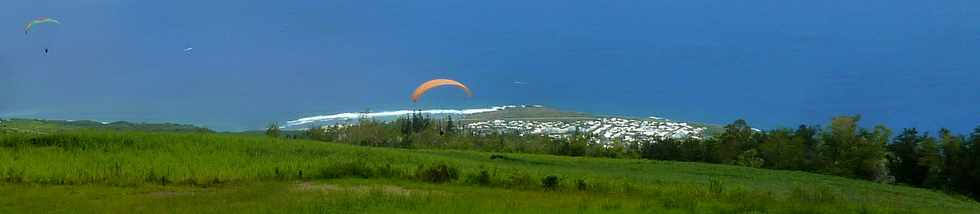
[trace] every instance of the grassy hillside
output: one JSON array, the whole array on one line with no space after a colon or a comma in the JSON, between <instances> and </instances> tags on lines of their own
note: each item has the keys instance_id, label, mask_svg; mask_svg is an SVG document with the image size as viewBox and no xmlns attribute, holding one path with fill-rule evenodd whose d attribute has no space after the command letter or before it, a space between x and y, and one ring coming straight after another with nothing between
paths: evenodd
<instances>
[{"instance_id":1,"label":"grassy hillside","mask_svg":"<svg viewBox=\"0 0 980 214\"><path fill-rule=\"evenodd\" d=\"M118 122L104 123L86 120L73 121L57 120L21 119L3 119L0 123L0 133L6 132L37 133L41 134L65 131L96 130L111 131L133 131L156 132L212 132L207 129L191 125L168 123L135 123L120 121Z\"/></svg>"},{"instance_id":2,"label":"grassy hillside","mask_svg":"<svg viewBox=\"0 0 980 214\"><path fill-rule=\"evenodd\" d=\"M196 212L205 213L238 212L251 213L283 212L396 213L540 213L544 212L621 213L907 213L980 213L980 205L973 201L932 191L800 172L766 170L723 165L662 161L561 157L544 155L500 154L460 151L411 150L361 147L311 141L276 139L252 135L201 133L154 133L81 131L50 134L15 133L0 134L0 199L0 213L77 212L129 212L152 213Z\"/></svg>"}]
</instances>

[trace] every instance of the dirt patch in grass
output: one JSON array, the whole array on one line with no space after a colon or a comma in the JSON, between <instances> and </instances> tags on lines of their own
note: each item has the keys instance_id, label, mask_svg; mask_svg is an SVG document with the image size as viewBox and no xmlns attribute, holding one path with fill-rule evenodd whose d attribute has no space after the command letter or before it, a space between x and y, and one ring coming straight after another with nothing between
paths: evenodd
<instances>
[{"instance_id":1,"label":"dirt patch in grass","mask_svg":"<svg viewBox=\"0 0 980 214\"><path fill-rule=\"evenodd\" d=\"M151 197L164 198L173 197L194 195L194 192L186 192L166 191L159 191L155 192L149 192L144 194Z\"/></svg>"},{"instance_id":2,"label":"dirt patch in grass","mask_svg":"<svg viewBox=\"0 0 980 214\"><path fill-rule=\"evenodd\" d=\"M364 193L372 191L380 191L386 194L395 195L410 195L416 193L416 191L403 188L403 187L388 185L381 186L358 186L350 187L349 189L355 192Z\"/></svg>"},{"instance_id":3,"label":"dirt patch in grass","mask_svg":"<svg viewBox=\"0 0 980 214\"><path fill-rule=\"evenodd\" d=\"M300 184L296 185L295 189L299 191L317 191L328 192L339 191L342 189L341 188L335 185L325 184L317 184L312 182L306 181L307 182L298 183Z\"/></svg>"},{"instance_id":4,"label":"dirt patch in grass","mask_svg":"<svg viewBox=\"0 0 980 214\"><path fill-rule=\"evenodd\" d=\"M362 194L369 193L373 191L379 191L385 194L394 195L413 195L423 193L428 194L436 192L428 191L423 191L408 189L403 187L392 185L360 185L343 187L329 184L319 184L309 181L296 184L293 190L307 192L315 191L327 193L346 192Z\"/></svg>"}]
</instances>

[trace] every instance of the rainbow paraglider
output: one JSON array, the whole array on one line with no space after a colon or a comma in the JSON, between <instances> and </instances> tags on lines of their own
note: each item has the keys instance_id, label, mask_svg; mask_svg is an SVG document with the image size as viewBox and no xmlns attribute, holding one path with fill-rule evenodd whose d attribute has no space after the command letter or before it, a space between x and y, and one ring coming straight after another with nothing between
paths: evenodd
<instances>
[{"instance_id":1,"label":"rainbow paraglider","mask_svg":"<svg viewBox=\"0 0 980 214\"><path fill-rule=\"evenodd\" d=\"M24 31L25 35L27 35L34 26L47 23L61 24L61 22L55 19L51 18L42 17L31 21L26 24Z\"/></svg>"}]
</instances>

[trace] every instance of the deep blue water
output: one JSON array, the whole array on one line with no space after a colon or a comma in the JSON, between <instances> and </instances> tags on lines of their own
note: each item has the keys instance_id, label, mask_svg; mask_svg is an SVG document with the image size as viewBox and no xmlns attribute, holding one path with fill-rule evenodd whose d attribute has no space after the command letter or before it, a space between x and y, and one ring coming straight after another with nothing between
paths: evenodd
<instances>
[{"instance_id":1,"label":"deep blue water","mask_svg":"<svg viewBox=\"0 0 980 214\"><path fill-rule=\"evenodd\" d=\"M723 124L741 117L760 128L793 127L801 123L826 123L833 115L862 114L864 125L885 124L893 128L914 127L933 131L944 126L963 133L980 124L980 2L973 0L917 1L906 0L756 1L552 1L287 1L137 1L103 0L80 1L10 0L0 2L0 43L0 116L5 117L186 122L223 130L257 129L269 122L340 112L421 108L470 108L512 104L534 104L595 113L661 117ZM435 90L416 105L407 96L418 83L433 78L453 78L468 84L477 95L470 99L453 90ZM22 31L24 23L38 16L56 17L64 24L39 28L26 38ZM46 57L39 53L45 46L51 51Z\"/></svg>"}]
</instances>

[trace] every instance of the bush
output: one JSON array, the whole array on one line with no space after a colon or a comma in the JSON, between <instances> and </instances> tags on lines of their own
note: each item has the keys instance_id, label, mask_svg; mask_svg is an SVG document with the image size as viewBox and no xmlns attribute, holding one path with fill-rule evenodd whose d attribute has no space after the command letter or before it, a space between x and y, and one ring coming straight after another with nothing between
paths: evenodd
<instances>
[{"instance_id":1,"label":"bush","mask_svg":"<svg viewBox=\"0 0 980 214\"><path fill-rule=\"evenodd\" d=\"M754 149L750 149L737 156L736 165L743 166L747 167L760 168L764 165L765 161L759 156L758 152Z\"/></svg>"},{"instance_id":2,"label":"bush","mask_svg":"<svg viewBox=\"0 0 980 214\"><path fill-rule=\"evenodd\" d=\"M153 171L152 170L145 176L144 180L148 183L155 183L161 185L166 185L172 183L173 183L173 181L165 175L158 175Z\"/></svg>"},{"instance_id":3,"label":"bush","mask_svg":"<svg viewBox=\"0 0 980 214\"><path fill-rule=\"evenodd\" d=\"M352 177L369 178L374 176L374 170L362 162L357 161L351 162L343 163L322 168L316 178L326 179L341 178Z\"/></svg>"},{"instance_id":4,"label":"bush","mask_svg":"<svg viewBox=\"0 0 980 214\"><path fill-rule=\"evenodd\" d=\"M270 137L277 138L281 136L281 131L278 123L270 123L267 127L265 134Z\"/></svg>"},{"instance_id":5,"label":"bush","mask_svg":"<svg viewBox=\"0 0 980 214\"><path fill-rule=\"evenodd\" d=\"M469 175L466 180L467 183L476 184L480 185L487 186L492 184L491 177L490 173L486 170L481 170L480 172L474 175Z\"/></svg>"},{"instance_id":6,"label":"bush","mask_svg":"<svg viewBox=\"0 0 980 214\"><path fill-rule=\"evenodd\" d=\"M799 186L794 187L790 193L791 199L796 200L802 203L811 204L827 204L837 202L841 197L831 189L826 187L816 187L799 185Z\"/></svg>"},{"instance_id":7,"label":"bush","mask_svg":"<svg viewBox=\"0 0 980 214\"><path fill-rule=\"evenodd\" d=\"M509 181L509 186L513 188L516 187L520 187L520 188L533 186L532 185L532 181L531 176L527 173L522 171L518 171L516 172L510 176Z\"/></svg>"},{"instance_id":8,"label":"bush","mask_svg":"<svg viewBox=\"0 0 980 214\"><path fill-rule=\"evenodd\" d=\"M708 187L709 193L711 193L715 195L719 195L723 193L724 191L724 187L723 183L719 180L713 179L711 179Z\"/></svg>"},{"instance_id":9,"label":"bush","mask_svg":"<svg viewBox=\"0 0 980 214\"><path fill-rule=\"evenodd\" d=\"M401 177L403 173L404 172L392 168L390 164L385 164L384 166L380 166L375 169L375 174L378 176L386 178L394 178Z\"/></svg>"},{"instance_id":10,"label":"bush","mask_svg":"<svg viewBox=\"0 0 980 214\"><path fill-rule=\"evenodd\" d=\"M508 159L505 156L496 154L492 154L490 157L491 160L502 159Z\"/></svg>"},{"instance_id":11,"label":"bush","mask_svg":"<svg viewBox=\"0 0 980 214\"><path fill-rule=\"evenodd\" d=\"M556 190L558 189L559 181L560 180L557 176L551 175L542 179L542 186L547 190Z\"/></svg>"},{"instance_id":12,"label":"bush","mask_svg":"<svg viewBox=\"0 0 980 214\"><path fill-rule=\"evenodd\" d=\"M588 188L588 186L585 180L583 179L579 179L577 180L576 181L576 188L581 191L586 191Z\"/></svg>"},{"instance_id":13,"label":"bush","mask_svg":"<svg viewBox=\"0 0 980 214\"><path fill-rule=\"evenodd\" d=\"M0 177L2 181L10 183L21 183L26 181L23 170L16 171L12 168L8 168Z\"/></svg>"},{"instance_id":14,"label":"bush","mask_svg":"<svg viewBox=\"0 0 980 214\"><path fill-rule=\"evenodd\" d=\"M672 196L674 197L668 197L663 200L663 207L669 209L680 209L693 210L697 205L698 199L693 197L681 194L683 195Z\"/></svg>"},{"instance_id":15,"label":"bush","mask_svg":"<svg viewBox=\"0 0 980 214\"><path fill-rule=\"evenodd\" d=\"M427 168L421 165L417 168L416 175L417 179L428 182L437 183L443 183L458 179L458 170L445 164L438 164Z\"/></svg>"}]
</instances>

